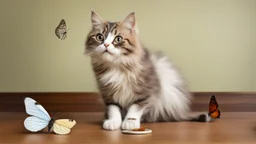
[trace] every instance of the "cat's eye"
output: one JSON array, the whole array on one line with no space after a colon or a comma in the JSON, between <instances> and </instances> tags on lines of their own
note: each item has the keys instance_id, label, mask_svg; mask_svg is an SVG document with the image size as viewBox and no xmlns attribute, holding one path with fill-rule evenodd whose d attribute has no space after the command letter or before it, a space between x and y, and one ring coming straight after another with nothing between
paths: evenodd
<instances>
[{"instance_id":1,"label":"cat's eye","mask_svg":"<svg viewBox=\"0 0 256 144\"><path fill-rule=\"evenodd\" d=\"M120 36L116 36L115 38L115 42L119 43L124 39Z\"/></svg>"},{"instance_id":2,"label":"cat's eye","mask_svg":"<svg viewBox=\"0 0 256 144\"><path fill-rule=\"evenodd\" d=\"M104 40L104 36L102 34L98 34L97 33L96 38L98 41L103 41Z\"/></svg>"}]
</instances>

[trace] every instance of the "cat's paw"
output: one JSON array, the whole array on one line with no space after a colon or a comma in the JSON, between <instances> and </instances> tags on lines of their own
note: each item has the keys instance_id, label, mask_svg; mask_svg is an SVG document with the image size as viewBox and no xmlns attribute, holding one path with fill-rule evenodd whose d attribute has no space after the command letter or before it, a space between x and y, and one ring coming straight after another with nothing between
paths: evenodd
<instances>
[{"instance_id":1,"label":"cat's paw","mask_svg":"<svg viewBox=\"0 0 256 144\"><path fill-rule=\"evenodd\" d=\"M115 130L120 129L121 125L121 121L119 120L105 120L103 124L103 129L108 130Z\"/></svg>"},{"instance_id":2,"label":"cat's paw","mask_svg":"<svg viewBox=\"0 0 256 144\"><path fill-rule=\"evenodd\" d=\"M141 127L140 126L140 121L139 120L135 120L125 119L122 124L122 129L130 130L133 129Z\"/></svg>"}]
</instances>

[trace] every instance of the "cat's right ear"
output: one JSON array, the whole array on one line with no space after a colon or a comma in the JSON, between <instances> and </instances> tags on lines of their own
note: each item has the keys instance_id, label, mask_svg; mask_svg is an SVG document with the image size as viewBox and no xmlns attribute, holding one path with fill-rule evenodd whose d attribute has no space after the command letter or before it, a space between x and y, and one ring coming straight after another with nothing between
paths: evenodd
<instances>
[{"instance_id":1,"label":"cat's right ear","mask_svg":"<svg viewBox=\"0 0 256 144\"><path fill-rule=\"evenodd\" d=\"M92 10L91 11L91 19L92 27L95 29L99 29L104 23L101 17L96 13Z\"/></svg>"}]
</instances>

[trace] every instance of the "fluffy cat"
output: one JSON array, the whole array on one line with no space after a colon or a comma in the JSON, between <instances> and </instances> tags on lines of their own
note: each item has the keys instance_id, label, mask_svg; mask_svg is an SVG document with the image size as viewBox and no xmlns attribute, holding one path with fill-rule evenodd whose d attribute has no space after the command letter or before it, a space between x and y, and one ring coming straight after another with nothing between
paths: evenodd
<instances>
[{"instance_id":1,"label":"fluffy cat","mask_svg":"<svg viewBox=\"0 0 256 144\"><path fill-rule=\"evenodd\" d=\"M104 21L100 16L93 11L91 11L91 18L92 28L87 37L85 44L85 48L86 54L90 56L93 69L95 74L99 89L106 106L106 118L103 123L103 128L107 130L126 129L140 128L140 122L187 121L201 121L206 122L210 120L210 118L207 113L199 115L192 116L190 110L190 105L192 97L187 89L184 81L173 65L166 56L148 51L139 40L134 13L129 14L122 22L116 22Z\"/></svg>"}]
</instances>

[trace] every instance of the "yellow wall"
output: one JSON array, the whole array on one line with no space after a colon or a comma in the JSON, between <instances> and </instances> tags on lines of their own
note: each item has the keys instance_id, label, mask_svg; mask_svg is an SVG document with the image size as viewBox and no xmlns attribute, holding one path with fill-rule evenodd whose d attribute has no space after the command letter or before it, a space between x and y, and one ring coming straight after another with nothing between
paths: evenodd
<instances>
[{"instance_id":1,"label":"yellow wall","mask_svg":"<svg viewBox=\"0 0 256 144\"><path fill-rule=\"evenodd\" d=\"M84 41L90 26L90 9L94 9L98 13L104 18L114 21L121 20L128 14L133 11L135 12L142 41L152 50L162 50L179 66L182 72L189 82L192 91L256 91L256 63L255 54L251 53L256 47L256 33L255 29L256 23L256 0L160 0L150 1L146 0L142 1L134 0L125 1L119 0L98 1L94 0L21 0L0 0L1 29L0 54L0 91L97 91L96 86L88 57L84 56ZM62 18L66 20L69 27L68 37L65 41L58 40L54 33L54 29Z\"/></svg>"}]
</instances>

